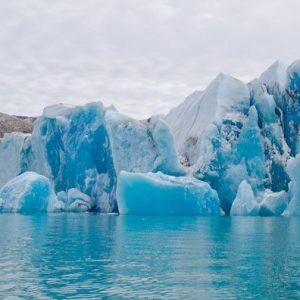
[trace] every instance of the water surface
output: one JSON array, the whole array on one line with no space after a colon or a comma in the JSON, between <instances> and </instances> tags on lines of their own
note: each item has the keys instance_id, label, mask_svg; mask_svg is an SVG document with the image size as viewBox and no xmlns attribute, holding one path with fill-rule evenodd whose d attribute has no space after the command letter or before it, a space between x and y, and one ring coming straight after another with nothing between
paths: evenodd
<instances>
[{"instance_id":1,"label":"water surface","mask_svg":"<svg viewBox=\"0 0 300 300\"><path fill-rule=\"evenodd\" d=\"M300 298L300 218L218 217L212 218L146 217L108 216L96 214L44 214L31 216L4 214L0 216L0 297L17 296L24 298L54 299L79 298L125 298L209 299L286 298Z\"/></svg>"}]
</instances>

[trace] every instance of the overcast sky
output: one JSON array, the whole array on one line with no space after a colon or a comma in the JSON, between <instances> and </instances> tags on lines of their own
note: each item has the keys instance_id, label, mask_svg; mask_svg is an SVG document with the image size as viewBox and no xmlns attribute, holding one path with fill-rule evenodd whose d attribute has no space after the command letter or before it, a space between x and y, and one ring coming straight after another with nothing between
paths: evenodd
<instances>
[{"instance_id":1,"label":"overcast sky","mask_svg":"<svg viewBox=\"0 0 300 300\"><path fill-rule=\"evenodd\" d=\"M137 118L142 118L159 113L164 113L181 102L185 96L197 89L202 89L221 71L246 81L256 77L273 62L278 59L289 63L300 58L300 40L298 32L300 16L300 0L294 0L219 0L104 0L0 0L0 111L14 114L40 115L44 106L59 102L79 104L100 100L106 105L113 104L121 111Z\"/></svg>"}]
</instances>

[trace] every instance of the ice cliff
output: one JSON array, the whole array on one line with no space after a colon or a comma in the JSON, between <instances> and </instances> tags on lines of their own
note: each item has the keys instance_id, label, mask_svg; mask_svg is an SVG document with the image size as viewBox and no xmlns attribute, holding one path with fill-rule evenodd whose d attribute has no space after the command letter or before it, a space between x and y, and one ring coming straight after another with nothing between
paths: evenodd
<instances>
[{"instance_id":1,"label":"ice cliff","mask_svg":"<svg viewBox=\"0 0 300 300\"><path fill-rule=\"evenodd\" d=\"M207 182L218 192L222 209L229 214L238 192L240 184L245 179L250 186L255 198L260 202L266 192L273 193L288 192L291 177L287 169L288 160L300 152L299 128L300 124L300 62L296 62L288 67L283 63L275 62L258 78L247 84L235 79L228 75L220 74L203 92L196 92L190 96L180 105L169 112L165 118L174 135L181 160L185 166L186 173Z\"/></svg>"},{"instance_id":2,"label":"ice cliff","mask_svg":"<svg viewBox=\"0 0 300 300\"><path fill-rule=\"evenodd\" d=\"M181 104L162 117L152 117L146 120L135 120L122 114L112 107L106 109L100 102L79 106L71 106L59 104L45 108L42 116L35 121L32 134L16 133L5 134L0 143L0 188L5 186L18 175L28 172L47 178L56 195L56 211L89 211L154 214L183 214L212 215L220 213L220 206L227 215L300 215L299 195L300 115L300 60L288 66L277 61L259 77L247 84L221 72L204 91L196 91ZM14 184L9 191L13 192Z\"/></svg>"}]
</instances>

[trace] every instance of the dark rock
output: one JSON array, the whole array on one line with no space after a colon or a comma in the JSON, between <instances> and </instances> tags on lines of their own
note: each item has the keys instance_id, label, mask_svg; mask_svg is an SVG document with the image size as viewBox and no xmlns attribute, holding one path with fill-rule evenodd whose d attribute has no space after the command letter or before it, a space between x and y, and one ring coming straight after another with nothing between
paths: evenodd
<instances>
[{"instance_id":1,"label":"dark rock","mask_svg":"<svg viewBox=\"0 0 300 300\"><path fill-rule=\"evenodd\" d=\"M33 129L33 124L36 119L35 117L17 116L12 116L7 114L1 113L0 114L0 138L2 138L6 132L7 133L14 132L31 133Z\"/></svg>"}]
</instances>

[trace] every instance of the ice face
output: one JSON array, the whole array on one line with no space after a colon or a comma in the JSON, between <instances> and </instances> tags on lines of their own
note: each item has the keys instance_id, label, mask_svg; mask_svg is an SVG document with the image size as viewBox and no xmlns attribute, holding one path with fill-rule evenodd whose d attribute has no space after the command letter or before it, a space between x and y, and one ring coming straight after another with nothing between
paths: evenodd
<instances>
[{"instance_id":1,"label":"ice face","mask_svg":"<svg viewBox=\"0 0 300 300\"><path fill-rule=\"evenodd\" d=\"M288 75L287 70L288 66L284 63L280 61L277 61L271 65L266 71L262 73L259 79L260 82L270 90L273 90L273 92L277 91L282 92L280 93L285 92L286 87L288 83Z\"/></svg>"},{"instance_id":2,"label":"ice face","mask_svg":"<svg viewBox=\"0 0 300 300\"><path fill-rule=\"evenodd\" d=\"M166 120L169 124L175 136L179 139L177 142L178 148L188 169L188 173L192 174L196 177L209 183L219 194L222 208L229 213L232 202L236 194L239 185L242 180L248 177L253 177L259 175L259 179L264 175L261 169L254 170L254 164L258 163L263 155L263 151L261 145L262 141L259 136L259 132L255 108L250 108L250 94L247 85L236 79L227 75L220 74L207 88L204 92L193 95L180 106L172 111L166 116ZM253 135L256 137L255 141L255 146L247 139ZM235 170L240 170L244 171L233 177ZM250 145L252 150L249 154L245 149ZM188 109L190 105L194 106L192 110ZM180 132L180 127L184 127L182 132ZM188 124L187 128L182 124ZM257 185L261 185L260 181Z\"/></svg>"},{"instance_id":3,"label":"ice face","mask_svg":"<svg viewBox=\"0 0 300 300\"><path fill-rule=\"evenodd\" d=\"M257 113L255 107L250 106L247 117L246 116L242 123L236 123L231 120L224 120L220 126L216 126L214 131L208 132L208 138L202 141L208 144L205 147L205 151L201 151L198 161L193 167L196 177L205 181L209 182L212 187L218 192L222 209L227 213L229 213L231 205L234 199L241 181L247 179L251 185L255 194L264 189L265 168L264 161L265 157L264 150L264 144L257 121Z\"/></svg>"},{"instance_id":4,"label":"ice face","mask_svg":"<svg viewBox=\"0 0 300 300\"><path fill-rule=\"evenodd\" d=\"M3 186L0 190L0 208L1 212L7 212L30 213L52 211L56 210L60 205L52 188L49 179L33 172L26 172L11 180Z\"/></svg>"},{"instance_id":5,"label":"ice face","mask_svg":"<svg viewBox=\"0 0 300 300\"><path fill-rule=\"evenodd\" d=\"M210 188L208 184L189 177L178 177L170 176L160 173L133 173L122 171L119 176L118 182L117 195L119 210L121 214L140 215L220 215L219 199L216 192Z\"/></svg>"},{"instance_id":6,"label":"ice face","mask_svg":"<svg viewBox=\"0 0 300 300\"><path fill-rule=\"evenodd\" d=\"M30 135L21 133L8 133L10 134L5 134L0 144L0 164L1 168L0 177L0 187L1 187L14 177L22 173L26 167L25 164L26 148L30 139Z\"/></svg>"},{"instance_id":7,"label":"ice face","mask_svg":"<svg viewBox=\"0 0 300 300\"><path fill-rule=\"evenodd\" d=\"M114 164L117 174L122 170L133 172L141 172L160 171L167 174L182 175L183 171L179 162L177 153L175 149L173 137L164 121L158 118L154 118L144 121L138 121L128 117L114 110L108 110L106 114L106 121L109 133L109 137L112 148L112 153Z\"/></svg>"},{"instance_id":8,"label":"ice face","mask_svg":"<svg viewBox=\"0 0 300 300\"><path fill-rule=\"evenodd\" d=\"M111 153L110 145L104 119L105 111L101 103L91 103L84 106L78 106L74 107L59 105L52 106L45 109L42 117L36 122L31 140L31 150L28 156L28 169L39 173L46 176L52 180L54 184L56 192L67 191L72 188L76 188L91 197L96 204L95 210L112 211L116 210L115 195L114 191L116 178Z\"/></svg>"},{"instance_id":9,"label":"ice face","mask_svg":"<svg viewBox=\"0 0 300 300\"><path fill-rule=\"evenodd\" d=\"M185 101L177 107L172 109L165 117L166 122L168 123L175 137L176 145L181 156L182 156L183 162L191 164L191 160L195 157L194 153L196 144L198 139L199 131L202 132L201 128L196 129L195 127L197 124L197 115L201 113L200 106L202 99L203 92L199 91L196 91L185 99ZM200 123L204 126L206 124ZM195 129L192 131L193 127Z\"/></svg>"},{"instance_id":10,"label":"ice face","mask_svg":"<svg viewBox=\"0 0 300 300\"><path fill-rule=\"evenodd\" d=\"M299 94L300 86L300 60L291 65L288 69L288 73L290 77L288 86L285 92L282 97L285 101L284 102L283 110L284 124L284 131L287 142L290 147L292 156L294 156L300 152L300 140L299 136L300 122L300 92Z\"/></svg>"},{"instance_id":11,"label":"ice face","mask_svg":"<svg viewBox=\"0 0 300 300\"><path fill-rule=\"evenodd\" d=\"M171 129L176 139L176 143L179 151L189 165L193 164L199 157L197 149L201 143L202 138L206 133L207 128L213 123L220 124L225 120L230 120L234 123L240 122L244 115L247 111L249 106L249 91L246 85L240 81L230 76L221 73L217 77L203 92L197 92L188 97L184 103L170 112L165 118Z\"/></svg>"},{"instance_id":12,"label":"ice face","mask_svg":"<svg viewBox=\"0 0 300 300\"><path fill-rule=\"evenodd\" d=\"M266 93L274 98L276 105L276 110L278 117L280 120L285 140L290 149L291 156L295 156L299 151L299 142L300 142L298 134L300 123L300 108L299 104L300 98L299 90L300 86L300 62L296 61L287 68L283 63L277 62L272 65L268 70L264 72L261 76L255 83L256 88L260 86L266 88Z\"/></svg>"},{"instance_id":13,"label":"ice face","mask_svg":"<svg viewBox=\"0 0 300 300\"><path fill-rule=\"evenodd\" d=\"M287 160L289 157L289 148L285 140L282 125L281 127L282 121L279 115L279 109L276 105L273 95L268 94L266 87L258 83L252 85L252 98L258 113L258 123L261 129L261 134L264 140L265 164L266 174L265 187L274 191L288 190L289 179L285 169Z\"/></svg>"},{"instance_id":14,"label":"ice face","mask_svg":"<svg viewBox=\"0 0 300 300\"><path fill-rule=\"evenodd\" d=\"M218 192L222 208L228 213L237 191L238 187L242 180L247 180L251 186L255 197L269 189L273 192L287 191L290 179L286 169L288 159L296 155L300 150L300 140L299 136L300 126L300 62L298 61L288 67L280 62L276 62L271 66L257 79L246 85L228 76L221 75L202 92L196 92L186 99L184 103L172 110L165 118L172 130L176 139L177 146L187 173L207 182Z\"/></svg>"},{"instance_id":15,"label":"ice face","mask_svg":"<svg viewBox=\"0 0 300 300\"><path fill-rule=\"evenodd\" d=\"M232 216L257 216L259 212L259 206L256 200L254 195L250 184L248 184L246 180L243 180L239 186L238 191L236 197L233 202L230 212L231 217Z\"/></svg>"},{"instance_id":16,"label":"ice face","mask_svg":"<svg viewBox=\"0 0 300 300\"><path fill-rule=\"evenodd\" d=\"M233 164L236 165L243 163L246 167L248 180L254 191L263 189L263 181L265 177L265 171L264 162L265 158L264 153L264 141L261 135L260 130L258 125L258 121L257 112L254 106L249 108L248 118L243 127L240 133L239 138L233 146L232 157Z\"/></svg>"}]
</instances>

